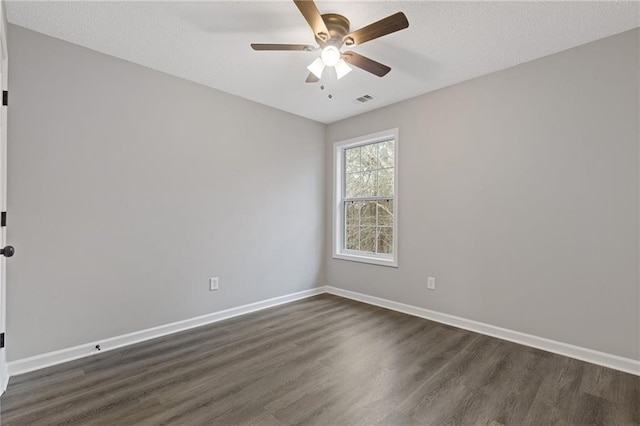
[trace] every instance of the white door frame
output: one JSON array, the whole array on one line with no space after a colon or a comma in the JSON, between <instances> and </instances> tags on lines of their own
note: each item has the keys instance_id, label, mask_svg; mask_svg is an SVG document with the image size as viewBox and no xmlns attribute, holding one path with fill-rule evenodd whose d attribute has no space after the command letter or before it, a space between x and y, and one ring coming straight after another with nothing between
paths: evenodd
<instances>
[{"instance_id":1,"label":"white door frame","mask_svg":"<svg viewBox=\"0 0 640 426\"><path fill-rule=\"evenodd\" d=\"M7 106L0 106L0 211L6 211L7 157ZM7 26L5 6L5 0L0 0L0 49L1 71L1 91L7 90L8 86L8 80L7 76L8 68L7 31ZM0 333L6 332L6 258L0 255ZM6 359L5 348L0 348L0 395L6 390L9 378ZM0 248L5 246L6 240L6 227L0 227Z\"/></svg>"}]
</instances>

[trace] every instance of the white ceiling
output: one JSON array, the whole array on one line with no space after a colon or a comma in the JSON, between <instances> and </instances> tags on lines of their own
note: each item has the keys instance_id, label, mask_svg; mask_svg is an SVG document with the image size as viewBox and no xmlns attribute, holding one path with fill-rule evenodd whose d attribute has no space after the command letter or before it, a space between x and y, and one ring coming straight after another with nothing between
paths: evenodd
<instances>
[{"instance_id":1,"label":"white ceiling","mask_svg":"<svg viewBox=\"0 0 640 426\"><path fill-rule=\"evenodd\" d=\"M324 123L329 123L424 93L564 50L640 26L640 2L438 2L414 1L316 1L321 13L340 13L350 19L352 31L396 12L403 11L409 20L409 28L356 47L352 50L393 67L386 77L379 78L356 68L340 81L326 71L320 84L306 84L307 68L318 52L256 52L249 47L250 43L292 43L315 44L312 32L293 2L287 1L216 1L198 2L176 1L105 2L89 1L55 2L7 1L7 17L9 22L86 47ZM374 100L362 105L354 99L366 94L373 96Z\"/></svg>"}]
</instances>

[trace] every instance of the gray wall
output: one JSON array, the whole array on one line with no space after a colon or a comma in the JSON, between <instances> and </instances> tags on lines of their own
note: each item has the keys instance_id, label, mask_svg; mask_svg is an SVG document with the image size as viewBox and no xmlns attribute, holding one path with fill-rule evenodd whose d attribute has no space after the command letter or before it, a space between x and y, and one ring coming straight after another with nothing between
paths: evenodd
<instances>
[{"instance_id":1,"label":"gray wall","mask_svg":"<svg viewBox=\"0 0 640 426\"><path fill-rule=\"evenodd\" d=\"M327 265L327 284L626 357L639 359L639 172L639 30L634 30L329 125L327 157L330 161L331 143L395 127L399 127L399 269L330 259ZM426 276L437 277L437 291L426 290ZM328 165L328 187L331 191L331 169Z\"/></svg>"},{"instance_id":2,"label":"gray wall","mask_svg":"<svg viewBox=\"0 0 640 426\"><path fill-rule=\"evenodd\" d=\"M8 243L17 247L17 255L8 262L8 357L14 360L327 284L640 360L639 215L639 31L632 31L333 124L325 126L11 25L9 29L11 107L9 112ZM324 267L324 207L330 224L330 206L324 203L324 183L331 191L331 142L396 127L400 130L400 267L396 269L329 259ZM208 277L221 276L221 290L208 292ZM437 276L438 290L426 291L426 276Z\"/></svg>"},{"instance_id":3,"label":"gray wall","mask_svg":"<svg viewBox=\"0 0 640 426\"><path fill-rule=\"evenodd\" d=\"M242 99L11 25L9 31L11 107L9 113L8 242L16 247L17 255L8 262L8 360L14 360L299 291L323 284L325 126ZM221 289L216 292L208 292L208 277L219 276Z\"/></svg>"}]
</instances>

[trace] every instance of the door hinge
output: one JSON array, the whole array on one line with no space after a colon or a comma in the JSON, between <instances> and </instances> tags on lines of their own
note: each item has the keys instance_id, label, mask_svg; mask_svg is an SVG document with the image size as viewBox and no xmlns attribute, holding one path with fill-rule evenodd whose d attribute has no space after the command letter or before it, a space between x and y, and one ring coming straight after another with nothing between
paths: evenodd
<instances>
[{"instance_id":1,"label":"door hinge","mask_svg":"<svg viewBox=\"0 0 640 426\"><path fill-rule=\"evenodd\" d=\"M4 211L0 213L0 227L6 227L7 213L8 212Z\"/></svg>"},{"instance_id":2,"label":"door hinge","mask_svg":"<svg viewBox=\"0 0 640 426\"><path fill-rule=\"evenodd\" d=\"M2 96L2 104L3 106L7 106L8 104L8 91L4 90Z\"/></svg>"},{"instance_id":3,"label":"door hinge","mask_svg":"<svg viewBox=\"0 0 640 426\"><path fill-rule=\"evenodd\" d=\"M5 333L3 332L4 333L0 333L0 348L4 348L5 346Z\"/></svg>"}]
</instances>

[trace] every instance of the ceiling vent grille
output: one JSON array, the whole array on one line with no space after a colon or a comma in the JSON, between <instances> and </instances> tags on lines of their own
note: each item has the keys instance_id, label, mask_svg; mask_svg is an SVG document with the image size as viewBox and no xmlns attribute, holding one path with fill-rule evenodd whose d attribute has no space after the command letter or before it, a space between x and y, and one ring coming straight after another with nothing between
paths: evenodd
<instances>
[{"instance_id":1,"label":"ceiling vent grille","mask_svg":"<svg viewBox=\"0 0 640 426\"><path fill-rule=\"evenodd\" d=\"M356 101L360 103L364 103L370 101L374 99L372 96L368 95L364 95L356 99Z\"/></svg>"}]
</instances>

